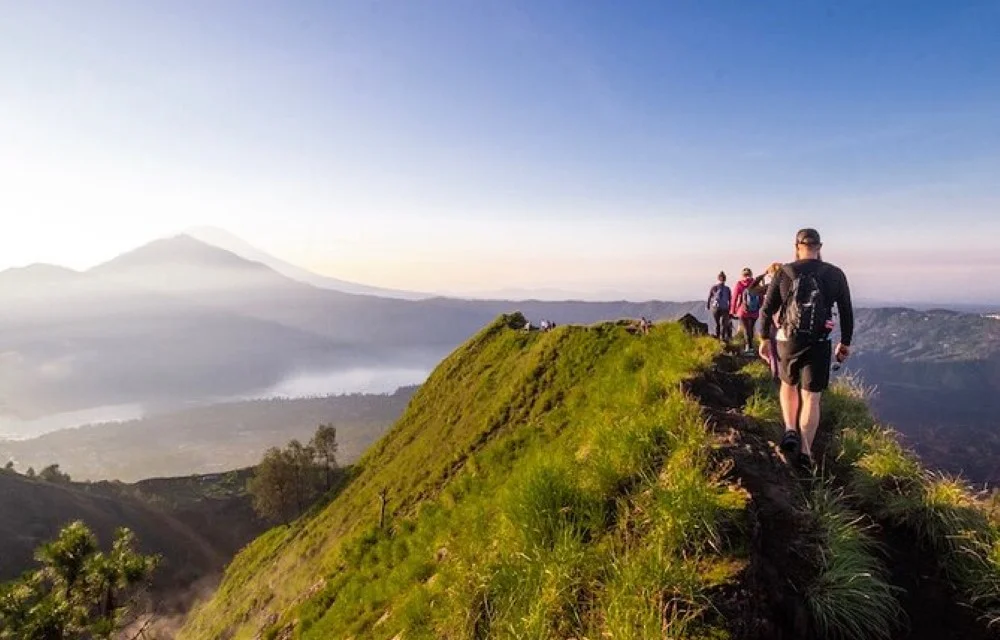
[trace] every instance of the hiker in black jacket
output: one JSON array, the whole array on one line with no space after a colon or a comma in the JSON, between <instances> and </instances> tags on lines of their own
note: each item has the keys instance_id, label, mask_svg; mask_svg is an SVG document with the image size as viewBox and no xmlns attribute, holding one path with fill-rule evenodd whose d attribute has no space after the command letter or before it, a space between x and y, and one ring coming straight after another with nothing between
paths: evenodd
<instances>
[{"instance_id":1,"label":"hiker in black jacket","mask_svg":"<svg viewBox=\"0 0 1000 640\"><path fill-rule=\"evenodd\" d=\"M710 290L706 306L715 322L715 329L714 336L726 342L732 340L732 319L730 315L730 309L732 293L726 282L727 278L725 272L719 272L718 281Z\"/></svg>"},{"instance_id":2,"label":"hiker in black jacket","mask_svg":"<svg viewBox=\"0 0 1000 640\"><path fill-rule=\"evenodd\" d=\"M802 229L796 236L796 261L781 268L769 286L762 310L763 321L761 332L760 357L770 361L770 338L776 312L779 320L775 337L779 359L779 375L782 382L780 396L785 432L781 442L782 451L801 466L812 467L813 461L811 448L820 419L820 397L829 384L832 356L840 363L849 357L854 327L853 310L849 288L845 274L834 265L822 261L820 235L815 229ZM830 337L834 326L832 308L836 304L841 324L841 340L834 350Z\"/></svg>"}]
</instances>

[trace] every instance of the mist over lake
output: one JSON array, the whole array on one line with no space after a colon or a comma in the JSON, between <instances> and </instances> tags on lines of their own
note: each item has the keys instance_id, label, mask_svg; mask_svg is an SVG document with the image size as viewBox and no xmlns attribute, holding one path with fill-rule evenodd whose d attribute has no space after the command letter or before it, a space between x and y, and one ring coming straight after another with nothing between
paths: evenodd
<instances>
[{"instance_id":1,"label":"mist over lake","mask_svg":"<svg viewBox=\"0 0 1000 640\"><path fill-rule=\"evenodd\" d=\"M0 416L0 440L19 440L38 436L52 431L100 422L122 422L143 417L145 412L142 406L137 404L103 406L68 412L54 414L26 420L8 416Z\"/></svg>"},{"instance_id":2,"label":"mist over lake","mask_svg":"<svg viewBox=\"0 0 1000 640\"><path fill-rule=\"evenodd\" d=\"M261 390L236 395L207 398L194 398L186 402L162 403L151 406L136 404L108 405L52 414L32 419L21 419L9 416L0 416L0 440L23 440L59 430L93 424L122 422L170 412L178 409L241 400L314 397L356 393L379 394L391 394L399 388L424 383L433 367L428 360L427 364L408 363L391 366L372 366L297 372L287 376L279 383Z\"/></svg>"},{"instance_id":3,"label":"mist over lake","mask_svg":"<svg viewBox=\"0 0 1000 640\"><path fill-rule=\"evenodd\" d=\"M354 393L391 393L401 387L423 383L431 371L431 367L405 366L403 367L364 367L348 369L298 373L288 377L280 383L261 393L251 394L244 399L287 397L310 397Z\"/></svg>"}]
</instances>

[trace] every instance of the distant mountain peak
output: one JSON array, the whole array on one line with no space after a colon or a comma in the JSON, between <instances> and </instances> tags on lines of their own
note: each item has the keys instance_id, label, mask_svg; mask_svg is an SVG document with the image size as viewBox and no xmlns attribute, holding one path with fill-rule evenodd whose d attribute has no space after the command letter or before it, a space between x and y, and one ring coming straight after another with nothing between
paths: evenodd
<instances>
[{"instance_id":1,"label":"distant mountain peak","mask_svg":"<svg viewBox=\"0 0 1000 640\"><path fill-rule=\"evenodd\" d=\"M46 263L36 263L25 266L9 268L0 272L0 284L31 287L45 285L59 284L73 280L81 275L81 273L65 267Z\"/></svg>"},{"instance_id":2,"label":"distant mountain peak","mask_svg":"<svg viewBox=\"0 0 1000 640\"><path fill-rule=\"evenodd\" d=\"M413 300L426 299L434 296L422 293L380 288L321 275L281 259L258 248L239 237L221 228L208 226L188 228L186 234L206 244L221 248L245 259L261 263L288 278L320 288L351 294Z\"/></svg>"},{"instance_id":3,"label":"distant mountain peak","mask_svg":"<svg viewBox=\"0 0 1000 640\"><path fill-rule=\"evenodd\" d=\"M179 234L174 236L153 241L94 267L93 271L106 272L140 267L171 266L179 265L224 268L234 268L262 270L267 269L265 265L249 260L223 248L202 241L188 234Z\"/></svg>"},{"instance_id":4,"label":"distant mountain peak","mask_svg":"<svg viewBox=\"0 0 1000 640\"><path fill-rule=\"evenodd\" d=\"M213 226L198 226L189 228L182 234L191 237L204 243L212 245L232 251L228 246L239 246L256 250L251 244L238 236L222 228Z\"/></svg>"},{"instance_id":5,"label":"distant mountain peak","mask_svg":"<svg viewBox=\"0 0 1000 640\"><path fill-rule=\"evenodd\" d=\"M41 276L70 277L79 275L79 272L63 266L46 263L34 263L20 267L13 267L0 271L0 276L5 275L12 275L16 274L20 275Z\"/></svg>"}]
</instances>

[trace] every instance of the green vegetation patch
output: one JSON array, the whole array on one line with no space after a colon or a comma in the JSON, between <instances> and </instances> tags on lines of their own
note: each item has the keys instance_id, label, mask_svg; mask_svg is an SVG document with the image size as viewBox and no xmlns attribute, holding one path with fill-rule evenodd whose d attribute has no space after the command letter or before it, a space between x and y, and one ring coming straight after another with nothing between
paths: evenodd
<instances>
[{"instance_id":1,"label":"green vegetation patch","mask_svg":"<svg viewBox=\"0 0 1000 640\"><path fill-rule=\"evenodd\" d=\"M865 518L849 509L842 495L826 484L817 482L809 497L808 508L817 521L820 538L816 544L820 557L819 573L809 587L806 597L814 625L820 637L850 640L890 638L900 625L903 614L898 598L900 590L889 583L887 569L880 556L880 547L871 534L871 525L866 523Z\"/></svg>"},{"instance_id":2,"label":"green vegetation patch","mask_svg":"<svg viewBox=\"0 0 1000 640\"><path fill-rule=\"evenodd\" d=\"M840 430L835 445L841 466L846 468L848 490L860 506L880 523L903 531L934 558L957 593L988 623L1000 625L1000 566L997 549L1000 544L1000 528L990 516L989 503L983 494L973 490L959 478L931 472L924 468L915 454L902 446L896 434L873 423L868 412L862 410L869 391L855 383L835 386L829 400L840 411L834 415Z\"/></svg>"},{"instance_id":3,"label":"green vegetation patch","mask_svg":"<svg viewBox=\"0 0 1000 640\"><path fill-rule=\"evenodd\" d=\"M405 631L405 638L637 637L652 629L673 629L678 637L702 637L711 632L709 591L735 577L743 562L725 537L731 522L742 520L747 496L717 478L711 459L711 440L698 404L683 394L680 382L709 367L720 349L715 341L690 337L675 325L657 326L649 336L636 336L621 325L569 326L543 333L518 331L520 317L503 317L444 361L417 394L401 421L360 461L358 474L321 514L280 529L250 547L232 564L219 595L193 616L181 637L206 638L232 630L246 638L268 624L274 635L289 627L301 638L353 637L390 639ZM387 490L389 518L378 527L378 493Z\"/></svg>"},{"instance_id":4,"label":"green vegetation patch","mask_svg":"<svg viewBox=\"0 0 1000 640\"><path fill-rule=\"evenodd\" d=\"M725 442L706 427L704 409L684 392L684 381L714 368L721 354L717 341L686 335L679 326L664 323L643 337L616 323L525 333L521 316L502 317L444 361L414 398L400 422L358 462L347 485L324 506L257 540L233 562L217 595L192 615L181 638L256 637L413 639L560 638L726 638L731 621L722 619L733 594L745 594L751 554L749 494L723 475L750 458L769 481L781 483L782 512L794 521L783 531L794 566L779 589L793 590L816 638L892 638L916 603L902 598L892 551L884 546L889 530L930 553L962 599L988 621L1000 618L1000 535L988 502L957 479L928 473L892 432L877 425L866 406L870 391L855 379L841 379L824 398L821 448L826 458L817 478L797 478L777 467L766 438L780 433L780 413L770 371L758 361L747 364L740 373L751 388L744 414L720 426L748 430ZM740 460L724 449L740 446ZM753 611L740 624L759 620Z\"/></svg>"}]
</instances>

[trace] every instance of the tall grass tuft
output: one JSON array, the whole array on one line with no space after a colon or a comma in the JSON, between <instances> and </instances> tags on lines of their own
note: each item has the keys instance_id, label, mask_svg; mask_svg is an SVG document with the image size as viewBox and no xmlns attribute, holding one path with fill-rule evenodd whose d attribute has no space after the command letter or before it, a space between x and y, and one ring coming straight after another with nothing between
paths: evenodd
<instances>
[{"instance_id":1,"label":"tall grass tuft","mask_svg":"<svg viewBox=\"0 0 1000 640\"><path fill-rule=\"evenodd\" d=\"M457 637L496 638L535 638L572 637L583 630L589 607L587 602L593 587L593 572L599 565L585 544L565 532L551 549L537 549L529 553L505 553L485 569L476 588L479 611L470 634L462 634Z\"/></svg>"},{"instance_id":2,"label":"tall grass tuft","mask_svg":"<svg viewBox=\"0 0 1000 640\"><path fill-rule=\"evenodd\" d=\"M520 482L512 488L505 502L504 509L507 522L515 532L526 552L540 548L550 550L566 539L588 540L604 526L604 516L602 504L578 484L578 476L569 464L560 461L540 459L529 464L526 470L520 476Z\"/></svg>"},{"instance_id":3,"label":"tall grass tuft","mask_svg":"<svg viewBox=\"0 0 1000 640\"><path fill-rule=\"evenodd\" d=\"M843 461L854 463L850 481L852 489L879 519L901 522L907 520L913 512L919 509L919 495L927 481L926 473L914 454L901 446L891 430L871 428L863 431L846 430L840 440L841 457Z\"/></svg>"},{"instance_id":4,"label":"tall grass tuft","mask_svg":"<svg viewBox=\"0 0 1000 640\"><path fill-rule=\"evenodd\" d=\"M820 482L813 490L808 501L808 509L816 519L820 534L820 571L806 595L812 618L820 637L848 640L860 640L890 638L893 630L899 627L903 613L897 597L898 590L888 582L886 569L878 556L878 546L869 533L863 518L846 507L842 496Z\"/></svg>"},{"instance_id":5,"label":"tall grass tuft","mask_svg":"<svg viewBox=\"0 0 1000 640\"><path fill-rule=\"evenodd\" d=\"M613 562L610 581L601 604L605 614L598 637L617 638L683 638L710 604L704 594L697 564L684 561L655 547L645 547L621 556Z\"/></svg>"},{"instance_id":6,"label":"tall grass tuft","mask_svg":"<svg viewBox=\"0 0 1000 640\"><path fill-rule=\"evenodd\" d=\"M869 402L876 393L874 387L866 386L859 377L852 375L839 377L822 396L822 407L823 425L832 435L836 436L846 429L857 429L863 431L874 428L876 424L869 408Z\"/></svg>"},{"instance_id":7,"label":"tall grass tuft","mask_svg":"<svg viewBox=\"0 0 1000 640\"><path fill-rule=\"evenodd\" d=\"M1000 532L993 528L992 533L992 541L978 541L978 548L973 547L970 551L977 557L984 558L982 572L974 586L971 596L972 604L985 613L983 617L991 628L1000 628Z\"/></svg>"},{"instance_id":8,"label":"tall grass tuft","mask_svg":"<svg viewBox=\"0 0 1000 640\"><path fill-rule=\"evenodd\" d=\"M962 540L985 531L990 527L985 512L981 509L976 496L970 492L966 485L958 479L944 474L929 475L920 493L921 503L919 513L912 524L920 537L933 543L943 551L949 551L960 545Z\"/></svg>"},{"instance_id":9,"label":"tall grass tuft","mask_svg":"<svg viewBox=\"0 0 1000 640\"><path fill-rule=\"evenodd\" d=\"M743 409L744 415L762 422L769 423L780 423L782 420L781 408L777 397L773 394L768 394L756 391L747 401Z\"/></svg>"},{"instance_id":10,"label":"tall grass tuft","mask_svg":"<svg viewBox=\"0 0 1000 640\"><path fill-rule=\"evenodd\" d=\"M963 597L993 624L1000 626L1000 553L997 549L1000 533L996 524L992 522L987 500L956 477L926 471L916 456L901 445L892 431L873 426L844 428L838 439L839 462L851 466L849 486L862 505L879 521L910 533L918 544L934 554L949 581Z\"/></svg>"}]
</instances>

